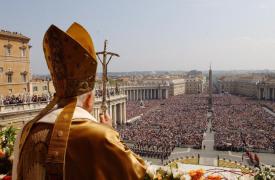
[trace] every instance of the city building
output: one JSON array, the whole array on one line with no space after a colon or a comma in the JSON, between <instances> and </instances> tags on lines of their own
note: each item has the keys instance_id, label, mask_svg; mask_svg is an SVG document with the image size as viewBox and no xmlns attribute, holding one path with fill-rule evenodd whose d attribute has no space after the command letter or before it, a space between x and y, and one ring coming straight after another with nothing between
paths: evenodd
<instances>
[{"instance_id":1,"label":"city building","mask_svg":"<svg viewBox=\"0 0 275 180\"><path fill-rule=\"evenodd\" d=\"M204 77L190 77L185 80L185 93L188 94L198 94L203 93L206 89L207 84L206 82L206 78Z\"/></svg>"},{"instance_id":2,"label":"city building","mask_svg":"<svg viewBox=\"0 0 275 180\"><path fill-rule=\"evenodd\" d=\"M23 94L29 91L29 83L31 78L30 67L30 50L31 46L29 44L30 38L27 37L19 33L2 30L0 32L0 96L6 96L10 95Z\"/></svg>"},{"instance_id":3,"label":"city building","mask_svg":"<svg viewBox=\"0 0 275 180\"><path fill-rule=\"evenodd\" d=\"M273 75L259 74L248 74L244 75L226 76L220 78L218 81L218 86L220 94L221 93L227 93L251 97L263 100L275 100L275 76Z\"/></svg>"},{"instance_id":4,"label":"city building","mask_svg":"<svg viewBox=\"0 0 275 180\"><path fill-rule=\"evenodd\" d=\"M184 79L173 79L169 81L170 88L169 89L169 95L172 96L183 94L185 94L186 90L186 80Z\"/></svg>"},{"instance_id":5,"label":"city building","mask_svg":"<svg viewBox=\"0 0 275 180\"><path fill-rule=\"evenodd\" d=\"M273 100L274 102L275 98L275 77L273 76L267 76L266 78L261 81L260 80L257 84L257 98L263 100Z\"/></svg>"},{"instance_id":6,"label":"city building","mask_svg":"<svg viewBox=\"0 0 275 180\"><path fill-rule=\"evenodd\" d=\"M148 100L153 99L167 99L169 94L169 85L167 84L138 84L136 85L128 85L120 86L120 88L124 93L126 96L128 101Z\"/></svg>"},{"instance_id":7,"label":"city building","mask_svg":"<svg viewBox=\"0 0 275 180\"><path fill-rule=\"evenodd\" d=\"M51 80L37 79L32 79L30 83L30 95L45 96L45 95L51 97L55 92L54 85L53 87L53 82Z\"/></svg>"},{"instance_id":8,"label":"city building","mask_svg":"<svg viewBox=\"0 0 275 180\"><path fill-rule=\"evenodd\" d=\"M226 76L222 77L218 80L218 84L219 92L222 93L228 93L232 94L245 96L257 98L257 83L261 81L262 80L264 76L255 74L245 74L243 75L238 75Z\"/></svg>"}]
</instances>

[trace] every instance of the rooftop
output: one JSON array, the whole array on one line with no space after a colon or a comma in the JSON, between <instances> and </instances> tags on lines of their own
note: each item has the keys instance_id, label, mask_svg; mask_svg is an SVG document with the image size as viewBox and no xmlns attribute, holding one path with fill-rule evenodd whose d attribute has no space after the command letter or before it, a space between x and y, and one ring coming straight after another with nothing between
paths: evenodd
<instances>
[{"instance_id":1,"label":"rooftop","mask_svg":"<svg viewBox=\"0 0 275 180\"><path fill-rule=\"evenodd\" d=\"M18 32L13 32L5 30L0 30L0 36L5 37L11 38L9 37L20 39L29 41L30 39L29 37L25 36L22 34Z\"/></svg>"}]
</instances>

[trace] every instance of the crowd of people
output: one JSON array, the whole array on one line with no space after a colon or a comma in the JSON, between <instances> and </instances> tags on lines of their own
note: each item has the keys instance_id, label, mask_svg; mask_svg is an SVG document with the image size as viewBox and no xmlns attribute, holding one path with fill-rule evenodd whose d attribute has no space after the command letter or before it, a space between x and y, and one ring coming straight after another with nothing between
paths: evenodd
<instances>
[{"instance_id":1,"label":"crowd of people","mask_svg":"<svg viewBox=\"0 0 275 180\"><path fill-rule=\"evenodd\" d=\"M142 100L140 101L128 101L127 103L127 107L126 116L128 120L134 117L139 116L144 114L150 110L160 105L162 101L163 100Z\"/></svg>"},{"instance_id":2,"label":"crowd of people","mask_svg":"<svg viewBox=\"0 0 275 180\"><path fill-rule=\"evenodd\" d=\"M131 147L131 148L135 153L140 155L144 157L155 158L164 160L168 158L171 154L175 147L176 146L172 146L160 145L162 146L147 145L142 143L138 143Z\"/></svg>"},{"instance_id":3,"label":"crowd of people","mask_svg":"<svg viewBox=\"0 0 275 180\"><path fill-rule=\"evenodd\" d=\"M31 95L27 94L25 95L13 95L2 97L0 97L0 105L16 105L26 103L34 103L39 102L48 101L51 99L49 95L45 94L41 95ZM120 92L118 88L108 88L107 91L107 97L108 97L120 94ZM100 98L98 97L102 97L102 93L103 94L101 89L97 89L96 91L95 89L95 97Z\"/></svg>"},{"instance_id":4,"label":"crowd of people","mask_svg":"<svg viewBox=\"0 0 275 180\"><path fill-rule=\"evenodd\" d=\"M261 100L263 101L258 102L263 106L274 112L275 112L275 103L272 101L267 101Z\"/></svg>"},{"instance_id":5,"label":"crowd of people","mask_svg":"<svg viewBox=\"0 0 275 180\"><path fill-rule=\"evenodd\" d=\"M243 151L248 148L249 149L260 150L267 150L274 151L275 145L275 118L270 114L263 109L261 103L255 100L250 100L243 97L234 96L228 95L223 95L221 96L214 96L213 103L214 101L214 111L212 123L212 130L215 131L215 148L218 150L222 150Z\"/></svg>"},{"instance_id":6,"label":"crowd of people","mask_svg":"<svg viewBox=\"0 0 275 180\"><path fill-rule=\"evenodd\" d=\"M192 95L180 95L176 96L173 96L168 99L155 101L153 107L145 109L148 103L144 102L145 110L143 106L132 108L127 107L127 111L134 111L138 112L142 111L141 119L134 122L126 126L118 128L122 138L123 139L131 142L138 146L140 151L144 152L147 148L146 152L150 152L148 147L163 147L167 149L171 147L186 147L201 148L203 137L203 133L205 132L207 124L207 98L202 96ZM144 109L139 111L139 108Z\"/></svg>"},{"instance_id":7,"label":"crowd of people","mask_svg":"<svg viewBox=\"0 0 275 180\"><path fill-rule=\"evenodd\" d=\"M164 159L169 156L175 147L186 147L201 148L203 138L203 134L206 130L208 121L207 119L208 99L208 95L180 95L161 100L153 100L145 101L127 102L127 119L137 116L141 116L141 118L123 127L117 127L123 139L134 144L133 150L140 155ZM211 130L215 132L214 140L215 140L214 149L219 150L244 151L248 149L255 150L275 151L275 118L261 107L264 105L259 101L226 94L228 95L214 95L213 100L213 113L212 126Z\"/></svg>"},{"instance_id":8,"label":"crowd of people","mask_svg":"<svg viewBox=\"0 0 275 180\"><path fill-rule=\"evenodd\" d=\"M31 96L27 95L20 95L16 96L14 95L10 95L12 96L1 97L0 100L0 105L20 105L18 104L37 102L49 101L49 98L51 98L47 95L40 95L42 96L35 95Z\"/></svg>"}]
</instances>

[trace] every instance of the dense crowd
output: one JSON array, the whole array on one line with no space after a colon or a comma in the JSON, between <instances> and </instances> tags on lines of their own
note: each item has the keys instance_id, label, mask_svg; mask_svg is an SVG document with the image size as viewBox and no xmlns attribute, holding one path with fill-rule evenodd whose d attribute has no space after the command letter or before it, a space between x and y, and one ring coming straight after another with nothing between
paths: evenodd
<instances>
[{"instance_id":1,"label":"dense crowd","mask_svg":"<svg viewBox=\"0 0 275 180\"><path fill-rule=\"evenodd\" d=\"M31 96L27 95L20 95L16 96L14 95L10 95L12 96L7 96L3 98L3 96L0 100L0 105L17 105L25 103L40 102L47 101L49 100L49 96L45 95L39 96L35 95Z\"/></svg>"},{"instance_id":2,"label":"dense crowd","mask_svg":"<svg viewBox=\"0 0 275 180\"><path fill-rule=\"evenodd\" d=\"M213 100L214 104L214 114L212 124L212 128L215 132L215 148L218 150L225 150L242 151L248 148L248 149L269 150L274 151L275 145L275 118L263 109L261 104L257 101L253 100L249 100L243 97L240 97L228 95L224 95L220 96L215 96Z\"/></svg>"},{"instance_id":3,"label":"dense crowd","mask_svg":"<svg viewBox=\"0 0 275 180\"><path fill-rule=\"evenodd\" d=\"M127 103L127 119L140 115L140 119L123 127L118 128L123 139L134 144L133 150L137 153L144 156L153 157L164 159L169 156L175 147L186 147L201 148L203 138L203 134L206 130L207 122L207 117L206 117L208 98L206 95L177 95L164 100L140 101ZM215 132L215 149L220 150L245 151L246 150L263 150L274 151L275 147L275 118L262 108L263 102L242 97L227 95L214 95L213 100L213 105L214 109L211 130ZM270 105L274 106L271 102Z\"/></svg>"},{"instance_id":4,"label":"dense crowd","mask_svg":"<svg viewBox=\"0 0 275 180\"><path fill-rule=\"evenodd\" d=\"M134 152L144 157L155 158L164 160L168 158L171 154L175 147L176 146L169 146L163 145L159 146L149 145L144 145L139 143L137 144L136 144L132 147L131 148Z\"/></svg>"},{"instance_id":5,"label":"dense crowd","mask_svg":"<svg viewBox=\"0 0 275 180\"><path fill-rule=\"evenodd\" d=\"M142 118L124 127L117 128L120 132L122 139L129 141L138 146L140 151L149 151L149 147L155 148L162 147L166 149L171 149L174 147L189 147L200 148L203 138L203 133L205 132L207 123L207 98L202 96L190 95L180 95L171 97L168 99L155 101L153 107L144 110L143 106L137 104L136 107L128 109L127 111L142 111ZM148 105L145 100L144 106Z\"/></svg>"},{"instance_id":6,"label":"dense crowd","mask_svg":"<svg viewBox=\"0 0 275 180\"><path fill-rule=\"evenodd\" d=\"M131 118L145 114L145 112L147 112L152 109L159 106L161 104L162 100L142 100L140 101L128 101L127 104L127 109L126 113L127 119L131 119Z\"/></svg>"},{"instance_id":7,"label":"dense crowd","mask_svg":"<svg viewBox=\"0 0 275 180\"><path fill-rule=\"evenodd\" d=\"M25 95L13 95L2 97L0 97L0 105L14 105L26 103L32 103L39 102L48 101L50 100L50 96L45 94L43 95L33 95L31 96L27 94ZM121 93L118 88L108 88L107 91L107 97L108 97L120 94ZM95 97L98 97L96 98L102 97L102 90L98 89L96 90L95 91Z\"/></svg>"},{"instance_id":8,"label":"dense crowd","mask_svg":"<svg viewBox=\"0 0 275 180\"><path fill-rule=\"evenodd\" d=\"M265 100L258 102L263 106L274 112L275 112L275 105L274 101L263 101Z\"/></svg>"}]
</instances>

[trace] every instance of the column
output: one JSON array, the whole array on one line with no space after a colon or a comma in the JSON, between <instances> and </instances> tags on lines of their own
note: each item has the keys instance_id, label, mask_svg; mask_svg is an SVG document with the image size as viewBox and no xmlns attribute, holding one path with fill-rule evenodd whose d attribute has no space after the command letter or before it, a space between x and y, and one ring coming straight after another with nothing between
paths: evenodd
<instances>
[{"instance_id":1,"label":"column","mask_svg":"<svg viewBox=\"0 0 275 180\"><path fill-rule=\"evenodd\" d=\"M108 109L109 112L108 112L112 120L112 105L110 105Z\"/></svg>"},{"instance_id":2,"label":"column","mask_svg":"<svg viewBox=\"0 0 275 180\"><path fill-rule=\"evenodd\" d=\"M124 115L124 111L123 113L124 106L123 108L123 103L120 103L120 123L123 124L124 124L124 117L123 119Z\"/></svg>"},{"instance_id":3,"label":"column","mask_svg":"<svg viewBox=\"0 0 275 180\"><path fill-rule=\"evenodd\" d=\"M99 121L98 116L98 108L96 108L96 114L95 115L96 119L98 119Z\"/></svg>"},{"instance_id":4,"label":"column","mask_svg":"<svg viewBox=\"0 0 275 180\"><path fill-rule=\"evenodd\" d=\"M113 127L116 127L117 123L116 122L117 118L116 117L116 105L112 105L112 123Z\"/></svg>"},{"instance_id":5,"label":"column","mask_svg":"<svg viewBox=\"0 0 275 180\"><path fill-rule=\"evenodd\" d=\"M124 101L122 104L122 124L126 124L126 104Z\"/></svg>"},{"instance_id":6,"label":"column","mask_svg":"<svg viewBox=\"0 0 275 180\"><path fill-rule=\"evenodd\" d=\"M159 97L159 89L156 89L156 99L159 99L160 95Z\"/></svg>"},{"instance_id":7,"label":"column","mask_svg":"<svg viewBox=\"0 0 275 180\"><path fill-rule=\"evenodd\" d=\"M118 113L117 111L118 115L119 124L122 125L122 113L123 115L122 108L122 103L119 103L118 106Z\"/></svg>"},{"instance_id":8,"label":"column","mask_svg":"<svg viewBox=\"0 0 275 180\"><path fill-rule=\"evenodd\" d=\"M143 101L145 98L145 89L142 90L143 94Z\"/></svg>"}]
</instances>

